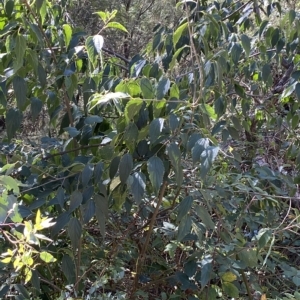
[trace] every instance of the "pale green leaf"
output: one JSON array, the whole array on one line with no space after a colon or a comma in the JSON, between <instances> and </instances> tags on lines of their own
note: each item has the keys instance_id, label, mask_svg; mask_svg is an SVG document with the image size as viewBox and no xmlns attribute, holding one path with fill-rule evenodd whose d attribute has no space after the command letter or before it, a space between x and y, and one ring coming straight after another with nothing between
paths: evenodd
<instances>
[{"instance_id":1,"label":"pale green leaf","mask_svg":"<svg viewBox=\"0 0 300 300\"><path fill-rule=\"evenodd\" d=\"M178 42L180 38L184 32L187 28L188 27L188 23L185 23L183 24L177 28L173 35L173 44L175 48Z\"/></svg>"},{"instance_id":2,"label":"pale green leaf","mask_svg":"<svg viewBox=\"0 0 300 300\"><path fill-rule=\"evenodd\" d=\"M128 33L127 29L121 24L118 22L110 22L104 26L107 28L113 28L121 30L127 33Z\"/></svg>"},{"instance_id":3,"label":"pale green leaf","mask_svg":"<svg viewBox=\"0 0 300 300\"><path fill-rule=\"evenodd\" d=\"M48 252L44 251L43 250L40 254L40 258L47 263L54 262L56 261L56 257L55 259L54 256Z\"/></svg>"}]
</instances>

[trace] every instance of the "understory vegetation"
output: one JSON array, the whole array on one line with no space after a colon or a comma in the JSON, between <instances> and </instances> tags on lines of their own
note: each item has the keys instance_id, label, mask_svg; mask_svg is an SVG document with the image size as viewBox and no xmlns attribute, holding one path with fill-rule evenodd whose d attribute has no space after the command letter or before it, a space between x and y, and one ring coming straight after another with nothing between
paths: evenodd
<instances>
[{"instance_id":1,"label":"understory vegetation","mask_svg":"<svg viewBox=\"0 0 300 300\"><path fill-rule=\"evenodd\" d=\"M93 1L1 0L0 6L0 122L2 127L0 149L0 299L209 299L300 299L300 240L299 236L300 178L300 82L300 11L297 2L248 0L184 1Z\"/></svg>"}]
</instances>

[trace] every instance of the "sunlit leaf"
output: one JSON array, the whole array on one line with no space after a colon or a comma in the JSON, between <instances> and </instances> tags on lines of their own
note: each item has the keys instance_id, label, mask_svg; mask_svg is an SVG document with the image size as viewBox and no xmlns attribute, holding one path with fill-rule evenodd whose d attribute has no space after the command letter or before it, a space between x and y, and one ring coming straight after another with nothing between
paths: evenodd
<instances>
[{"instance_id":1,"label":"sunlit leaf","mask_svg":"<svg viewBox=\"0 0 300 300\"><path fill-rule=\"evenodd\" d=\"M104 26L107 28L113 28L121 30L127 33L128 32L126 28L121 24L118 22L110 22Z\"/></svg>"},{"instance_id":2,"label":"sunlit leaf","mask_svg":"<svg viewBox=\"0 0 300 300\"><path fill-rule=\"evenodd\" d=\"M188 23L187 22L183 24L176 29L173 35L173 41L174 47L175 47L180 38L184 32L187 28L188 27Z\"/></svg>"},{"instance_id":3,"label":"sunlit leaf","mask_svg":"<svg viewBox=\"0 0 300 300\"><path fill-rule=\"evenodd\" d=\"M54 262L56 261L56 258L52 257L54 256L48 252L44 251L43 250L40 254L40 258L47 263Z\"/></svg>"},{"instance_id":4,"label":"sunlit leaf","mask_svg":"<svg viewBox=\"0 0 300 300\"><path fill-rule=\"evenodd\" d=\"M68 24L63 24L63 30L65 39L65 43L66 47L68 47L70 43L72 35L72 29L70 25Z\"/></svg>"}]
</instances>

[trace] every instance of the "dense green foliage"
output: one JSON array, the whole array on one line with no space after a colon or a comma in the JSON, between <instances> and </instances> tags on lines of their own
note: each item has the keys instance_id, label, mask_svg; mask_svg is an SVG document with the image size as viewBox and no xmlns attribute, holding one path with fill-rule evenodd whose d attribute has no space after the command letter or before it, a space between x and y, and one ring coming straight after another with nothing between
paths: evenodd
<instances>
[{"instance_id":1,"label":"dense green foliage","mask_svg":"<svg viewBox=\"0 0 300 300\"><path fill-rule=\"evenodd\" d=\"M0 299L33 299L300 299L299 237L299 180L300 154L299 150L300 52L300 17L296 10L271 0L263 5L257 1L179 1L174 9L183 17L170 25L164 20L148 31L145 41L152 37L139 53L132 53L138 46L132 48L128 57L104 46L106 37L113 30L125 36L130 33L123 15L114 10L94 11L102 27L92 36L71 21L69 13L74 7L74 1L21 1L5 0L0 2L1 13L0 20L0 110L5 118L6 133L2 136L0 158L1 167L0 228ZM23 133L43 118L44 126L37 141L27 138ZM131 8L132 15L141 9L136 2Z\"/></svg>"}]
</instances>

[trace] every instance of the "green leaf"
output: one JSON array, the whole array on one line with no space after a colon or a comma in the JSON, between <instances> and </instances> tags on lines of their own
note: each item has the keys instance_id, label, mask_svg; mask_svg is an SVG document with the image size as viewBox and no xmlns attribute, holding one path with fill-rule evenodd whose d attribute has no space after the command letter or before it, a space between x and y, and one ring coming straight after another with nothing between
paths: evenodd
<instances>
[{"instance_id":1,"label":"green leaf","mask_svg":"<svg viewBox=\"0 0 300 300\"><path fill-rule=\"evenodd\" d=\"M241 261L248 267L252 268L257 267L258 263L257 253L256 249L244 249L240 251L239 250L238 254Z\"/></svg>"},{"instance_id":2,"label":"green leaf","mask_svg":"<svg viewBox=\"0 0 300 300\"><path fill-rule=\"evenodd\" d=\"M104 164L103 162L99 162L94 168L94 179L96 183L97 183L101 182L102 176L104 169Z\"/></svg>"},{"instance_id":3,"label":"green leaf","mask_svg":"<svg viewBox=\"0 0 300 300\"><path fill-rule=\"evenodd\" d=\"M126 184L128 178L132 170L133 166L133 160L131 154L127 153L121 158L119 165L119 175L121 182L122 185Z\"/></svg>"},{"instance_id":4,"label":"green leaf","mask_svg":"<svg viewBox=\"0 0 300 300\"><path fill-rule=\"evenodd\" d=\"M235 83L234 85L235 91L239 97L240 96L241 98L245 98L245 94L246 96L244 88L239 85L240 84Z\"/></svg>"},{"instance_id":5,"label":"green leaf","mask_svg":"<svg viewBox=\"0 0 300 300\"><path fill-rule=\"evenodd\" d=\"M184 238L185 236L191 232L192 222L191 216L187 215L185 216L184 216L180 222L179 226L178 227L177 241L181 242Z\"/></svg>"},{"instance_id":6,"label":"green leaf","mask_svg":"<svg viewBox=\"0 0 300 300\"><path fill-rule=\"evenodd\" d=\"M150 143L152 144L156 143L155 142L159 137L162 131L164 123L164 119L160 118L156 119L155 119L150 123L149 130Z\"/></svg>"},{"instance_id":7,"label":"green leaf","mask_svg":"<svg viewBox=\"0 0 300 300\"><path fill-rule=\"evenodd\" d=\"M98 55L99 53L100 55L104 42L104 40L102 36L100 35L95 35L94 37L93 35L93 41L94 49Z\"/></svg>"},{"instance_id":8,"label":"green leaf","mask_svg":"<svg viewBox=\"0 0 300 300\"><path fill-rule=\"evenodd\" d=\"M227 129L232 138L236 140L239 140L240 136L239 137L239 133L234 127L230 126L227 126Z\"/></svg>"},{"instance_id":9,"label":"green leaf","mask_svg":"<svg viewBox=\"0 0 300 300\"><path fill-rule=\"evenodd\" d=\"M182 185L183 179L183 169L181 163L181 153L178 147L175 143L171 143L167 148L169 158L173 167L174 167L175 173L175 179L178 187L180 187Z\"/></svg>"},{"instance_id":10,"label":"green leaf","mask_svg":"<svg viewBox=\"0 0 300 300\"><path fill-rule=\"evenodd\" d=\"M96 210L95 202L90 198L85 203L82 208L83 212L82 214L83 216L83 224L85 224L89 223L92 218L93 217L94 217Z\"/></svg>"},{"instance_id":11,"label":"green leaf","mask_svg":"<svg viewBox=\"0 0 300 300\"><path fill-rule=\"evenodd\" d=\"M187 150L190 151L191 151L194 146L195 146L196 142L202 138L201 134L197 133L192 133L188 140L187 146ZM200 152L199 156L200 158L200 154L201 154Z\"/></svg>"},{"instance_id":12,"label":"green leaf","mask_svg":"<svg viewBox=\"0 0 300 300\"><path fill-rule=\"evenodd\" d=\"M298 115L294 115L292 118L292 129L294 130L298 127L299 123L299 116Z\"/></svg>"},{"instance_id":13,"label":"green leaf","mask_svg":"<svg viewBox=\"0 0 300 300\"><path fill-rule=\"evenodd\" d=\"M207 229L209 229L213 230L215 228L215 224L213 222L209 213L207 209L208 208L200 205L198 205L195 207L195 211L198 216L205 225Z\"/></svg>"},{"instance_id":14,"label":"green leaf","mask_svg":"<svg viewBox=\"0 0 300 300\"><path fill-rule=\"evenodd\" d=\"M7 113L6 118L6 127L8 140L11 140L14 136L17 131L20 127L22 120L23 116L21 112L17 109L13 108L10 108Z\"/></svg>"},{"instance_id":15,"label":"green leaf","mask_svg":"<svg viewBox=\"0 0 300 300\"><path fill-rule=\"evenodd\" d=\"M5 264L9 264L12 260L12 256L8 256L10 257L7 257L1 260L1 262Z\"/></svg>"},{"instance_id":16,"label":"green leaf","mask_svg":"<svg viewBox=\"0 0 300 300\"><path fill-rule=\"evenodd\" d=\"M72 37L72 27L68 24L63 24L63 31L64 35L65 43L66 48L68 48L69 45Z\"/></svg>"},{"instance_id":17,"label":"green leaf","mask_svg":"<svg viewBox=\"0 0 300 300\"><path fill-rule=\"evenodd\" d=\"M218 119L217 118L217 114L215 112L213 107L208 104L204 104L205 109L209 116L214 120Z\"/></svg>"},{"instance_id":18,"label":"green leaf","mask_svg":"<svg viewBox=\"0 0 300 300\"><path fill-rule=\"evenodd\" d=\"M115 99L124 99L129 97L129 95L125 93L121 92L117 92L113 93L109 92L109 93L103 95L97 93L93 94L89 100L88 106L90 111L96 106L101 104L105 104Z\"/></svg>"},{"instance_id":19,"label":"green leaf","mask_svg":"<svg viewBox=\"0 0 300 300\"><path fill-rule=\"evenodd\" d=\"M271 46L274 47L275 47L279 40L280 34L280 32L278 28L275 28L273 32L272 31Z\"/></svg>"},{"instance_id":20,"label":"green leaf","mask_svg":"<svg viewBox=\"0 0 300 300\"><path fill-rule=\"evenodd\" d=\"M118 22L110 22L104 26L106 27L104 28L113 28L121 30L127 33L128 33L127 29L121 24Z\"/></svg>"},{"instance_id":21,"label":"green leaf","mask_svg":"<svg viewBox=\"0 0 300 300\"><path fill-rule=\"evenodd\" d=\"M201 155L203 151L209 147L209 139L205 138L200 138L200 139L196 141L192 149L192 156L193 164L194 164L199 161L200 161ZM195 139L198 138L198 135L195 135L194 137Z\"/></svg>"},{"instance_id":22,"label":"green leaf","mask_svg":"<svg viewBox=\"0 0 300 300\"><path fill-rule=\"evenodd\" d=\"M93 125L95 123L102 123L103 121L103 117L94 115L90 115L84 119L84 124L91 125Z\"/></svg>"},{"instance_id":23,"label":"green leaf","mask_svg":"<svg viewBox=\"0 0 300 300\"><path fill-rule=\"evenodd\" d=\"M106 232L105 224L108 214L108 202L107 198L102 196L102 195L97 194L94 196L94 200L96 209L96 217L98 221L99 226L102 237L104 237Z\"/></svg>"},{"instance_id":24,"label":"green leaf","mask_svg":"<svg viewBox=\"0 0 300 300\"><path fill-rule=\"evenodd\" d=\"M266 246L267 242L268 243L272 236L272 231L268 228L264 228L260 230L256 236L256 238L258 241L258 247L261 249Z\"/></svg>"},{"instance_id":25,"label":"green leaf","mask_svg":"<svg viewBox=\"0 0 300 300\"><path fill-rule=\"evenodd\" d=\"M300 83L298 82L295 87L295 93L297 97L298 101L300 101Z\"/></svg>"},{"instance_id":26,"label":"green leaf","mask_svg":"<svg viewBox=\"0 0 300 300\"><path fill-rule=\"evenodd\" d=\"M289 12L289 22L291 26L294 21L296 17L296 13L295 10L291 9Z\"/></svg>"},{"instance_id":27,"label":"green leaf","mask_svg":"<svg viewBox=\"0 0 300 300\"><path fill-rule=\"evenodd\" d=\"M6 0L5 7L5 12L8 18L10 18L14 8L14 1L12 0L8 0L7 2Z\"/></svg>"},{"instance_id":28,"label":"green leaf","mask_svg":"<svg viewBox=\"0 0 300 300\"><path fill-rule=\"evenodd\" d=\"M44 24L45 19L47 12L47 1L45 0L36 0L35 2L37 10L40 16L41 16L42 24Z\"/></svg>"},{"instance_id":29,"label":"green leaf","mask_svg":"<svg viewBox=\"0 0 300 300\"><path fill-rule=\"evenodd\" d=\"M175 114L171 113L169 117L169 123L170 129L173 133L178 129L180 122L179 116L178 118Z\"/></svg>"},{"instance_id":30,"label":"green leaf","mask_svg":"<svg viewBox=\"0 0 300 300\"><path fill-rule=\"evenodd\" d=\"M179 272L176 273L176 279L180 284L182 290L187 290L191 285L191 283L187 275L182 272L177 271ZM169 299L173 299L172 295ZM176 296L174 299L178 299Z\"/></svg>"},{"instance_id":31,"label":"green leaf","mask_svg":"<svg viewBox=\"0 0 300 300\"><path fill-rule=\"evenodd\" d=\"M56 261L56 258L53 257L53 255L45 251L41 251L43 252L40 252L40 258L47 263L54 262Z\"/></svg>"},{"instance_id":32,"label":"green leaf","mask_svg":"<svg viewBox=\"0 0 300 300\"><path fill-rule=\"evenodd\" d=\"M230 51L231 56L232 60L235 63L233 64L238 64L239 60L243 50L242 49L241 45L237 43L234 43L234 44Z\"/></svg>"},{"instance_id":33,"label":"green leaf","mask_svg":"<svg viewBox=\"0 0 300 300\"><path fill-rule=\"evenodd\" d=\"M120 212L126 200L127 194L127 189L125 189L125 187L119 184L112 190L111 197L113 200L113 209L119 212ZM113 180L117 182L118 179ZM101 226L100 224L100 228L101 230ZM97 211L96 212L97 214Z\"/></svg>"},{"instance_id":34,"label":"green leaf","mask_svg":"<svg viewBox=\"0 0 300 300\"><path fill-rule=\"evenodd\" d=\"M89 36L86 40L85 45L87 50L88 56L93 66L96 67L98 58L104 43L104 40L102 36L100 35L96 35L94 36Z\"/></svg>"},{"instance_id":35,"label":"green leaf","mask_svg":"<svg viewBox=\"0 0 300 300\"><path fill-rule=\"evenodd\" d=\"M42 109L43 105L43 102L39 99L35 97L32 97L31 100L31 107L30 105L31 110L31 114L33 122L36 121L37 118Z\"/></svg>"},{"instance_id":36,"label":"green leaf","mask_svg":"<svg viewBox=\"0 0 300 300\"><path fill-rule=\"evenodd\" d=\"M86 187L91 179L93 174L93 165L91 164L87 164L83 170L82 172L81 179L83 187Z\"/></svg>"},{"instance_id":37,"label":"green leaf","mask_svg":"<svg viewBox=\"0 0 300 300\"><path fill-rule=\"evenodd\" d=\"M61 267L63 272L66 277L69 284L74 284L76 281L75 265L73 260L69 255L65 254L62 259L62 263Z\"/></svg>"},{"instance_id":38,"label":"green leaf","mask_svg":"<svg viewBox=\"0 0 300 300\"><path fill-rule=\"evenodd\" d=\"M131 186L131 190L133 197L138 206L140 204L144 194L146 186L146 179L144 174L140 172L137 172L132 175L133 180Z\"/></svg>"},{"instance_id":39,"label":"green leaf","mask_svg":"<svg viewBox=\"0 0 300 300\"><path fill-rule=\"evenodd\" d=\"M165 100L160 100L162 101L155 101L152 103L153 109L153 118L159 118L161 115L163 111L166 106L166 104L167 104Z\"/></svg>"},{"instance_id":40,"label":"green leaf","mask_svg":"<svg viewBox=\"0 0 300 300\"><path fill-rule=\"evenodd\" d=\"M82 202L82 193L80 191L76 190L71 194L70 199L69 213L73 212L75 209L79 207Z\"/></svg>"},{"instance_id":41,"label":"green leaf","mask_svg":"<svg viewBox=\"0 0 300 300\"><path fill-rule=\"evenodd\" d=\"M18 284L14 284L14 288L18 291L19 295L22 295L26 300L29 299L30 299L30 295L24 286L25 285ZM20 298L23 300L23 299L21 296Z\"/></svg>"},{"instance_id":42,"label":"green leaf","mask_svg":"<svg viewBox=\"0 0 300 300\"><path fill-rule=\"evenodd\" d=\"M5 197L5 196L0 197L0 223L4 223L7 219L9 217L14 222L21 222L23 218L21 216L18 209L18 205L17 198L13 195L9 195Z\"/></svg>"},{"instance_id":43,"label":"green leaf","mask_svg":"<svg viewBox=\"0 0 300 300\"><path fill-rule=\"evenodd\" d=\"M160 46L161 40L161 34L157 34L153 37L152 44L152 51L155 51L157 48L159 44ZM149 77L151 77L150 75Z\"/></svg>"},{"instance_id":44,"label":"green leaf","mask_svg":"<svg viewBox=\"0 0 300 300\"><path fill-rule=\"evenodd\" d=\"M176 29L173 35L173 44L175 48L177 44L184 31L188 28L188 24L187 22L183 24Z\"/></svg>"},{"instance_id":45,"label":"green leaf","mask_svg":"<svg viewBox=\"0 0 300 300\"><path fill-rule=\"evenodd\" d=\"M38 78L40 83L43 88L46 86L47 82L47 75L44 68L43 67L39 62L37 71L38 75Z\"/></svg>"},{"instance_id":46,"label":"green leaf","mask_svg":"<svg viewBox=\"0 0 300 300\"><path fill-rule=\"evenodd\" d=\"M269 22L268 20L266 20L262 21L262 22L259 29L259 37L261 37L261 36L266 28L266 27Z\"/></svg>"},{"instance_id":47,"label":"green leaf","mask_svg":"<svg viewBox=\"0 0 300 300\"><path fill-rule=\"evenodd\" d=\"M243 129L243 128L238 118L234 116L232 116L231 119L233 123L234 127L237 131L242 131Z\"/></svg>"},{"instance_id":48,"label":"green leaf","mask_svg":"<svg viewBox=\"0 0 300 300\"><path fill-rule=\"evenodd\" d=\"M15 40L15 46L16 60L14 60L14 70L15 72L24 65L23 64L23 63L26 50L26 40L23 35L20 35L18 34Z\"/></svg>"},{"instance_id":49,"label":"green leaf","mask_svg":"<svg viewBox=\"0 0 300 300\"><path fill-rule=\"evenodd\" d=\"M130 71L131 69L130 76L135 77L139 77L140 74L143 69L146 65L147 61L145 59L141 59L139 60L132 65L134 66L131 66ZM138 87L140 88L139 84ZM141 91L140 92L141 94Z\"/></svg>"},{"instance_id":50,"label":"green leaf","mask_svg":"<svg viewBox=\"0 0 300 300\"><path fill-rule=\"evenodd\" d=\"M233 284L229 282L223 282L222 284L222 288L226 294L230 297L234 298L238 298L239 296L239 291L237 287Z\"/></svg>"},{"instance_id":51,"label":"green leaf","mask_svg":"<svg viewBox=\"0 0 300 300\"><path fill-rule=\"evenodd\" d=\"M203 287L208 283L211 278L213 274L212 269L212 260L210 256L208 256L202 260L201 263L201 286L203 286Z\"/></svg>"},{"instance_id":52,"label":"green leaf","mask_svg":"<svg viewBox=\"0 0 300 300\"><path fill-rule=\"evenodd\" d=\"M269 64L265 64L262 69L262 78L264 82L267 82L269 78L271 75L271 69Z\"/></svg>"},{"instance_id":53,"label":"green leaf","mask_svg":"<svg viewBox=\"0 0 300 300\"><path fill-rule=\"evenodd\" d=\"M193 259L194 260L191 260L184 264L184 273L189 277L190 277L194 276L197 270L198 266L197 262Z\"/></svg>"},{"instance_id":54,"label":"green leaf","mask_svg":"<svg viewBox=\"0 0 300 300\"><path fill-rule=\"evenodd\" d=\"M138 114L139 114L140 110L143 105L143 101L140 99L131 99L126 105L124 113L125 117L127 122L133 121L134 116Z\"/></svg>"},{"instance_id":55,"label":"green leaf","mask_svg":"<svg viewBox=\"0 0 300 300\"><path fill-rule=\"evenodd\" d=\"M68 232L71 242L73 249L73 251L77 251L76 250L79 246L80 241L82 232L82 228L81 224L77 218L73 217L70 221L68 225Z\"/></svg>"},{"instance_id":56,"label":"green leaf","mask_svg":"<svg viewBox=\"0 0 300 300\"><path fill-rule=\"evenodd\" d=\"M93 13L96 14L101 18L101 19L105 24L106 22L109 17L109 12L98 11L98 12Z\"/></svg>"},{"instance_id":57,"label":"green leaf","mask_svg":"<svg viewBox=\"0 0 300 300\"><path fill-rule=\"evenodd\" d=\"M154 91L151 83L149 79L144 77L140 80L140 86L142 93L144 99L154 99Z\"/></svg>"},{"instance_id":58,"label":"green leaf","mask_svg":"<svg viewBox=\"0 0 300 300\"><path fill-rule=\"evenodd\" d=\"M40 280L37 270L32 270L32 272L31 283L36 290L40 290Z\"/></svg>"},{"instance_id":59,"label":"green leaf","mask_svg":"<svg viewBox=\"0 0 300 300\"><path fill-rule=\"evenodd\" d=\"M297 276L293 276L292 279L293 283L298 287L300 286L300 276L299 275Z\"/></svg>"},{"instance_id":60,"label":"green leaf","mask_svg":"<svg viewBox=\"0 0 300 300\"><path fill-rule=\"evenodd\" d=\"M68 133L71 138L73 138L79 135L81 132L74 127L67 127L63 129L65 130L64 131Z\"/></svg>"},{"instance_id":61,"label":"green leaf","mask_svg":"<svg viewBox=\"0 0 300 300\"><path fill-rule=\"evenodd\" d=\"M151 183L154 189L155 193L159 193L158 192L163 181L163 177L165 170L164 165L162 161L159 157L153 156L148 160L147 165L149 176Z\"/></svg>"},{"instance_id":62,"label":"green leaf","mask_svg":"<svg viewBox=\"0 0 300 300\"><path fill-rule=\"evenodd\" d=\"M13 86L17 103L17 107L22 111L24 110L26 106L26 102L27 86L26 82L23 77L15 76L13 79Z\"/></svg>"},{"instance_id":63,"label":"green leaf","mask_svg":"<svg viewBox=\"0 0 300 300\"><path fill-rule=\"evenodd\" d=\"M200 175L203 180L204 178L211 168L214 161L217 156L219 149L219 147L211 146L210 146L202 152L200 158L200 163L201 161L200 168Z\"/></svg>"},{"instance_id":64,"label":"green leaf","mask_svg":"<svg viewBox=\"0 0 300 300\"><path fill-rule=\"evenodd\" d=\"M170 87L170 80L168 78L164 77L158 82L156 94L157 100L162 100L168 91L169 91Z\"/></svg>"},{"instance_id":65,"label":"green leaf","mask_svg":"<svg viewBox=\"0 0 300 300\"><path fill-rule=\"evenodd\" d=\"M294 82L294 83L286 88L281 95L280 99L281 98L282 99L286 98L291 95L294 91L296 87L297 83L298 82Z\"/></svg>"},{"instance_id":66,"label":"green leaf","mask_svg":"<svg viewBox=\"0 0 300 300\"><path fill-rule=\"evenodd\" d=\"M125 142L126 145L131 153L133 153L138 139L139 133L139 131L135 123L131 122L130 122L126 128L124 134L123 138Z\"/></svg>"},{"instance_id":67,"label":"green leaf","mask_svg":"<svg viewBox=\"0 0 300 300\"><path fill-rule=\"evenodd\" d=\"M225 99L221 96L220 97L219 96L215 102L214 103L215 114L216 113L218 117L219 118L225 113L226 109L226 103Z\"/></svg>"},{"instance_id":68,"label":"green leaf","mask_svg":"<svg viewBox=\"0 0 300 300\"><path fill-rule=\"evenodd\" d=\"M34 39L38 40L41 46L44 46L43 37L42 33L41 33L40 29L37 24L31 23L29 25L31 29L34 34L32 37Z\"/></svg>"},{"instance_id":69,"label":"green leaf","mask_svg":"<svg viewBox=\"0 0 300 300\"><path fill-rule=\"evenodd\" d=\"M178 85L175 83L173 83L170 89L170 99L179 99L180 97L180 91Z\"/></svg>"},{"instance_id":70,"label":"green leaf","mask_svg":"<svg viewBox=\"0 0 300 300\"><path fill-rule=\"evenodd\" d=\"M169 65L170 70L172 70L174 67L176 63L177 59L177 58L180 54L184 48L188 47L189 46L185 45L184 46L176 50L177 51L173 54L172 59L172 60Z\"/></svg>"},{"instance_id":71,"label":"green leaf","mask_svg":"<svg viewBox=\"0 0 300 300\"><path fill-rule=\"evenodd\" d=\"M128 82L121 81L116 87L115 90L117 92L122 92L127 93L132 97L137 97L140 95L141 91L141 89L138 81L134 80L132 80ZM140 100L141 102L141 99Z\"/></svg>"},{"instance_id":72,"label":"green leaf","mask_svg":"<svg viewBox=\"0 0 300 300\"><path fill-rule=\"evenodd\" d=\"M244 34L242 34L240 38L241 38L241 42L244 49L247 57L249 56L251 48L251 42L248 36Z\"/></svg>"},{"instance_id":73,"label":"green leaf","mask_svg":"<svg viewBox=\"0 0 300 300\"><path fill-rule=\"evenodd\" d=\"M177 208L178 213L176 221L181 221L182 218L187 215L191 208L193 203L193 197L191 196L187 196L181 201Z\"/></svg>"},{"instance_id":74,"label":"green leaf","mask_svg":"<svg viewBox=\"0 0 300 300\"><path fill-rule=\"evenodd\" d=\"M62 229L67 225L70 219L70 215L69 212L65 212L61 214L60 214L56 220L56 222L54 226L52 227L51 236L53 237L57 235L60 231Z\"/></svg>"},{"instance_id":75,"label":"green leaf","mask_svg":"<svg viewBox=\"0 0 300 300\"><path fill-rule=\"evenodd\" d=\"M19 188L18 183L15 179L10 176L9 176L4 175L0 176L0 182L2 186L2 189L6 189L8 191L12 190L14 194L19 194Z\"/></svg>"},{"instance_id":76,"label":"green leaf","mask_svg":"<svg viewBox=\"0 0 300 300\"><path fill-rule=\"evenodd\" d=\"M228 282L232 282L236 280L237 280L237 276L231 272L227 272L225 273L221 276L222 280Z\"/></svg>"},{"instance_id":77,"label":"green leaf","mask_svg":"<svg viewBox=\"0 0 300 300\"><path fill-rule=\"evenodd\" d=\"M118 156L117 156L113 158L110 164L109 171L109 175L110 179L113 179L117 173L119 166L120 161L120 157Z\"/></svg>"}]
</instances>

